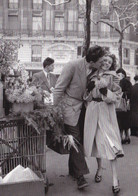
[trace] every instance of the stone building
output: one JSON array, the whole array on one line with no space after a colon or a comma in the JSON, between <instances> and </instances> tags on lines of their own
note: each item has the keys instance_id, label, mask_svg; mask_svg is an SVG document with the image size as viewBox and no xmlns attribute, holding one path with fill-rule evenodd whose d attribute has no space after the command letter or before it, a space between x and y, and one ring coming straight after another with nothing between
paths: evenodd
<instances>
[{"instance_id":1,"label":"stone building","mask_svg":"<svg viewBox=\"0 0 138 196\"><path fill-rule=\"evenodd\" d=\"M55 72L59 72L66 63L71 60L77 58L81 57L82 52L82 48L84 37L84 13L83 9L85 5L83 0L74 0L69 3L63 4L56 6L52 6L44 0L0 0L0 36L4 36L4 39L13 40L17 41L20 40L20 44L18 54L18 59L20 63L24 63L31 74L35 71L42 69L42 63L45 58L49 56L55 59ZM118 58L118 40L119 38L117 32L116 32L104 23L100 23L96 25L92 23L91 26L91 46L97 44L109 48L111 52L115 54ZM129 75L134 75L138 66L138 35L130 28L126 31L123 43L123 67L125 68ZM48 2L55 3L59 3L65 0L52 0ZM96 20L97 15L92 11L91 15L92 15L93 20ZM97 4L93 5L93 9L96 9ZM97 9L101 10L102 6ZM110 17L105 20L110 20Z\"/></svg>"}]
</instances>

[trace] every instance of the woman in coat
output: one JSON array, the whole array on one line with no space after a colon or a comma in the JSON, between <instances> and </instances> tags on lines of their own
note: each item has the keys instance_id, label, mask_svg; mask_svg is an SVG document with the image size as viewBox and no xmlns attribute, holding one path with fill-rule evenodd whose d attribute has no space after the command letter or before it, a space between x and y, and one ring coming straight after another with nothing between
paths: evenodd
<instances>
[{"instance_id":1,"label":"woman in coat","mask_svg":"<svg viewBox=\"0 0 138 196\"><path fill-rule=\"evenodd\" d=\"M116 116L115 107L116 102L120 99L121 94L121 90L119 86L116 81L117 76L115 72L116 60L115 56L108 54L100 59L101 63L100 69L95 72L91 77L91 81L88 85L87 90L83 98L87 101L87 106L85 119L84 130L84 149L86 156L90 157L95 156L97 159L98 168L95 177L95 182L100 182L102 179L101 171L102 173L102 165L101 158L109 159L111 162L113 177L113 182L112 191L117 194L120 190L116 168L117 164L117 157L124 157L124 154L121 143L120 133L118 125Z\"/></svg>"},{"instance_id":2,"label":"woman in coat","mask_svg":"<svg viewBox=\"0 0 138 196\"><path fill-rule=\"evenodd\" d=\"M122 94L121 101L120 103L124 103L125 104L119 104L120 107L118 108L116 108L117 116L117 118L121 135L122 144L130 144L129 130L130 126L130 112L128 106L130 98L131 90L132 86L131 82L127 79L127 76L125 70L121 68L119 68L116 72L120 79L120 83L119 84L122 90ZM123 138L123 137L123 132L125 136L125 138Z\"/></svg>"}]
</instances>

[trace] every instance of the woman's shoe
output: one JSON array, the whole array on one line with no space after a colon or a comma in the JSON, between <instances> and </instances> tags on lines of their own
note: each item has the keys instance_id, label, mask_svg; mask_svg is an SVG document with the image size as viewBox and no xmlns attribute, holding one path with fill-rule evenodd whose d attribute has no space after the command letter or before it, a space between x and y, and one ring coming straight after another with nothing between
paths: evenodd
<instances>
[{"instance_id":1,"label":"woman's shoe","mask_svg":"<svg viewBox=\"0 0 138 196\"><path fill-rule=\"evenodd\" d=\"M98 175L98 169L95 176L95 181L96 183L100 183L102 180L102 175Z\"/></svg>"},{"instance_id":2,"label":"woman's shoe","mask_svg":"<svg viewBox=\"0 0 138 196\"><path fill-rule=\"evenodd\" d=\"M120 188L118 184L117 186L112 186L112 189L113 193L119 193L120 192Z\"/></svg>"},{"instance_id":3,"label":"woman's shoe","mask_svg":"<svg viewBox=\"0 0 138 196\"><path fill-rule=\"evenodd\" d=\"M124 140L126 141L126 143L130 144L131 141L129 137L128 139Z\"/></svg>"},{"instance_id":4,"label":"woman's shoe","mask_svg":"<svg viewBox=\"0 0 138 196\"><path fill-rule=\"evenodd\" d=\"M119 181L118 179L118 185L114 186L112 186L112 189L113 193L119 193L120 192L120 188Z\"/></svg>"}]
</instances>

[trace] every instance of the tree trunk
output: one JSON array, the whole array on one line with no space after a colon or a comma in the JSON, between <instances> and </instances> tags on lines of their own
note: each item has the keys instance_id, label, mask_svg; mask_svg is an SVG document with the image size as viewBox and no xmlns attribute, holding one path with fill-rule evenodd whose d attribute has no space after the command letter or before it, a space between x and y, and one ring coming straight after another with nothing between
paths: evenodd
<instances>
[{"instance_id":1,"label":"tree trunk","mask_svg":"<svg viewBox=\"0 0 138 196\"><path fill-rule=\"evenodd\" d=\"M82 56L86 56L87 51L90 45L90 34L91 20L90 15L91 17L91 8L92 0L86 0L86 14L84 24L84 39L83 48L83 52Z\"/></svg>"},{"instance_id":2,"label":"tree trunk","mask_svg":"<svg viewBox=\"0 0 138 196\"><path fill-rule=\"evenodd\" d=\"M118 50L119 56L119 60L120 68L124 67L123 66L123 61L122 63L123 57L122 59L123 55L122 52L123 54L123 33L120 33L119 44Z\"/></svg>"}]
</instances>

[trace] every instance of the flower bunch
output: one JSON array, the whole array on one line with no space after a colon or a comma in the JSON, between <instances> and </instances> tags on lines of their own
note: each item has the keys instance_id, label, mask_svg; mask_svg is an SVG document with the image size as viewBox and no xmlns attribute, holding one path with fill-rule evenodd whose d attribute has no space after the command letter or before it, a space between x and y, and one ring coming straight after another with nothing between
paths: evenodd
<instances>
[{"instance_id":1,"label":"flower bunch","mask_svg":"<svg viewBox=\"0 0 138 196\"><path fill-rule=\"evenodd\" d=\"M13 63L13 62L17 60L17 51L18 43L13 43L15 42L4 40L2 37L0 40L0 73L5 74L3 75L7 75L9 73L9 69L10 67Z\"/></svg>"},{"instance_id":2,"label":"flower bunch","mask_svg":"<svg viewBox=\"0 0 138 196\"><path fill-rule=\"evenodd\" d=\"M24 66L22 65L18 65L16 70L13 71L19 74L17 75L10 75L6 77L6 81L5 82L7 99L12 103L16 102L19 103L27 103L35 101L41 101L42 99L41 91L34 86L31 86L29 83L29 75L27 71L26 71Z\"/></svg>"},{"instance_id":3,"label":"flower bunch","mask_svg":"<svg viewBox=\"0 0 138 196\"><path fill-rule=\"evenodd\" d=\"M103 88L108 86L108 85L107 81L103 78L101 78L95 82L95 85L97 89Z\"/></svg>"}]
</instances>

